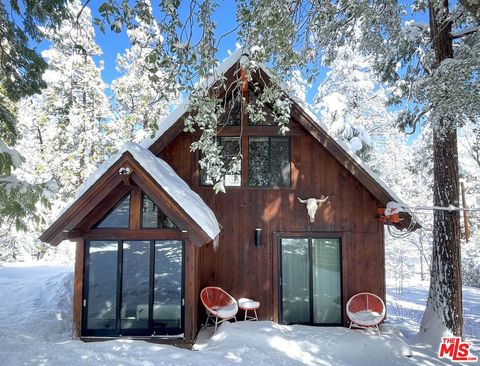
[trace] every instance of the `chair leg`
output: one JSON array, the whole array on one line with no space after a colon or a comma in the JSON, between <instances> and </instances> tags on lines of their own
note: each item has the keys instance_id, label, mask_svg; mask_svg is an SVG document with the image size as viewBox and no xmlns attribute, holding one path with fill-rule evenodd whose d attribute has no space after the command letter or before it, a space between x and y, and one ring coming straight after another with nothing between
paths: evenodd
<instances>
[{"instance_id":1,"label":"chair leg","mask_svg":"<svg viewBox=\"0 0 480 366\"><path fill-rule=\"evenodd\" d=\"M218 324L218 317L216 317L215 320L215 329L214 333L216 333Z\"/></svg>"},{"instance_id":2,"label":"chair leg","mask_svg":"<svg viewBox=\"0 0 480 366\"><path fill-rule=\"evenodd\" d=\"M256 312L256 309L254 309L255 317L256 321L258 321L258 316Z\"/></svg>"},{"instance_id":3,"label":"chair leg","mask_svg":"<svg viewBox=\"0 0 480 366\"><path fill-rule=\"evenodd\" d=\"M247 316L248 310L245 310L244 321L248 320L247 319Z\"/></svg>"},{"instance_id":4,"label":"chair leg","mask_svg":"<svg viewBox=\"0 0 480 366\"><path fill-rule=\"evenodd\" d=\"M235 322L237 322L237 320L236 316L234 316Z\"/></svg>"}]
</instances>

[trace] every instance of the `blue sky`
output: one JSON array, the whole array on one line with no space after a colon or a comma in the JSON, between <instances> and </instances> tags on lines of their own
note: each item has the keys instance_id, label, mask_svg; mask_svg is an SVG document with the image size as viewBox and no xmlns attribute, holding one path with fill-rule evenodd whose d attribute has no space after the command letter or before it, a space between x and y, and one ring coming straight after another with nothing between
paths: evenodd
<instances>
[{"instance_id":1,"label":"blue sky","mask_svg":"<svg viewBox=\"0 0 480 366\"><path fill-rule=\"evenodd\" d=\"M125 49L130 46L126 32L116 33L107 30L105 34L100 31L98 27L95 27L96 37L96 41L103 51L103 55L99 58L104 61L105 67L102 75L105 82L110 83L118 74L115 69L115 61L117 53L123 53ZM219 36L228 32L235 28L236 22L235 3L231 0L223 0L221 5L214 14L214 20L217 26L216 35ZM222 60L228 56L228 50L235 50L236 34L232 33L223 39L219 46L218 59ZM188 10L188 2L182 2L181 11L181 16L186 17ZM157 1L153 0L152 5L155 17L160 13ZM92 16L100 18L98 11L98 5L91 6Z\"/></svg>"},{"instance_id":2,"label":"blue sky","mask_svg":"<svg viewBox=\"0 0 480 366\"><path fill-rule=\"evenodd\" d=\"M116 57L118 53L123 53L130 45L126 32L116 33L109 31L107 26L106 33L102 33L98 27L95 27L96 41L104 53L96 59L97 63L102 59L104 63L104 69L102 72L102 78L108 84L120 74L116 71ZM234 0L223 0L213 16L216 23L216 37L217 37L233 30L236 25L236 10ZM228 50L234 50L237 41L235 32L234 32L223 38L220 44L217 56L220 61L228 56ZM322 78L325 74L327 69L325 68L320 76L307 93L307 100L311 103ZM98 7L102 2L90 2L90 4L93 18L101 18L98 12ZM183 19L187 18L189 2L183 1L180 10L181 15ZM159 19L160 12L157 1L153 0L152 5L155 17ZM427 18L425 14L418 14L413 18L417 21L426 22ZM47 42L43 42L38 46L39 50L48 48L49 44ZM410 142L418 136L418 132L408 138Z\"/></svg>"}]
</instances>

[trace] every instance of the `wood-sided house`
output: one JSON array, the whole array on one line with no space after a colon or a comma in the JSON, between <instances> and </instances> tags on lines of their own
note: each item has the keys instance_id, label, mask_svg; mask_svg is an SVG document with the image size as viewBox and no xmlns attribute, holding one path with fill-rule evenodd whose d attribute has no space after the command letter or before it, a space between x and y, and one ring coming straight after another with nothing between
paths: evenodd
<instances>
[{"instance_id":1,"label":"wood-sided house","mask_svg":"<svg viewBox=\"0 0 480 366\"><path fill-rule=\"evenodd\" d=\"M247 297L260 301L259 318L280 322L319 325L346 325L345 304L353 294L366 290L385 298L384 221L378 220L378 211L391 201L399 202L398 198L354 156L330 136L327 130L308 109L292 99L290 129L283 137L268 116L262 126L252 123L239 105L233 102L217 139L227 158L241 152L243 157L239 175L225 177L226 193L215 194L198 164L199 152L190 153L190 146L199 136L183 131L183 121L188 109L186 102L162 122L155 139L138 144L126 144L124 149L103 164L81 187L76 199L42 235L40 240L55 245L66 239L77 241L74 289L74 334L83 337L114 337L118 336L171 337L190 342L195 338L204 312L199 301L200 290L208 285L220 286L237 298ZM221 69L229 84L237 75L241 53L237 52L225 61ZM318 198L329 197L317 210L312 223L303 203L296 199ZM261 67L252 80L261 85L269 80L267 70ZM401 229L410 225L412 219L408 213L402 213L400 222L390 223ZM250 101L256 97L252 88L241 88ZM224 95L228 104L229 92Z\"/></svg>"}]
</instances>

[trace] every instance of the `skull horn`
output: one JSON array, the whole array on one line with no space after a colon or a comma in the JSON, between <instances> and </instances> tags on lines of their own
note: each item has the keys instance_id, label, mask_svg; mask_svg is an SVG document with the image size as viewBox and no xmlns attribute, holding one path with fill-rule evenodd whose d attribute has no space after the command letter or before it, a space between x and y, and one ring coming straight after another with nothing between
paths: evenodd
<instances>
[{"instance_id":1,"label":"skull horn","mask_svg":"<svg viewBox=\"0 0 480 366\"><path fill-rule=\"evenodd\" d=\"M328 201L326 200L330 197L328 196L325 197L323 194L322 197L323 198L317 199L318 204L319 203L322 203L326 201Z\"/></svg>"}]
</instances>

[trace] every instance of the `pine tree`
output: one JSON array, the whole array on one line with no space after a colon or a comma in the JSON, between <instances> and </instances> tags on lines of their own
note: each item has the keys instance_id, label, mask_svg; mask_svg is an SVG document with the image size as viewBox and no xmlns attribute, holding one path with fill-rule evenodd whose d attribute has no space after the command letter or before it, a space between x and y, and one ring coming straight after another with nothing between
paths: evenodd
<instances>
[{"instance_id":1,"label":"pine tree","mask_svg":"<svg viewBox=\"0 0 480 366\"><path fill-rule=\"evenodd\" d=\"M46 186L42 193L42 200L54 203L52 207L41 208L37 205L32 207L41 220L37 222L27 219L22 223L29 228L27 235L11 229L5 239L10 249L5 251L4 258L22 251L35 257L44 254L37 239L44 225L52 220L65 203L72 199L79 186L101 161L107 157L112 149L111 134L112 130L110 126L112 116L108 99L105 93L106 86L100 75L101 67L95 64L93 57L102 54L95 42L91 16L89 7L82 8L79 1L72 1L68 7L69 16L60 27L44 29L52 45L43 54L49 65L43 76L46 87L41 94L22 99L17 105L18 113L18 122L17 126L20 137L15 146L25 157L23 164L18 166L15 175L32 186ZM9 224L5 222L1 229L7 229ZM17 205L22 203L17 199Z\"/></svg>"},{"instance_id":2,"label":"pine tree","mask_svg":"<svg viewBox=\"0 0 480 366\"><path fill-rule=\"evenodd\" d=\"M112 116L108 99L105 93L106 86L101 77L102 64L98 67L92 57L101 55L101 50L95 42L91 15L88 7L82 8L79 0L69 3L69 19L65 20L61 27L45 30L53 46L42 53L48 63L48 68L44 75L47 87L40 96L30 100L32 108L38 111L36 119L24 125L28 128L37 127L38 133L36 141L42 148L43 160L60 188L60 195L63 200L71 199L77 188L111 150L111 142L109 138L109 123Z\"/></svg>"},{"instance_id":3,"label":"pine tree","mask_svg":"<svg viewBox=\"0 0 480 366\"><path fill-rule=\"evenodd\" d=\"M47 188L44 184L33 185L17 176L16 171L24 159L18 149L14 148L18 136L16 111L16 104L21 98L38 93L45 85L42 76L47 64L36 51L34 45L45 37L40 26L57 26L67 14L66 9L66 0L41 0L33 2L17 0L12 0L0 3L0 226L17 229L26 228L24 220L27 216L37 222L41 220L40 216L36 214L36 202L46 203L42 196ZM0 238L7 237L10 230L3 231L0 227Z\"/></svg>"},{"instance_id":4,"label":"pine tree","mask_svg":"<svg viewBox=\"0 0 480 366\"><path fill-rule=\"evenodd\" d=\"M384 86L380 84L377 75L372 71L372 66L367 59L350 47L342 46L337 51L336 57L331 63L331 68L327 73L325 78L319 86L315 100L315 107L319 112L323 123L355 153L367 161L369 152L372 147L372 138L382 139L384 135L392 134L394 129L395 114L387 109L388 96Z\"/></svg>"},{"instance_id":5,"label":"pine tree","mask_svg":"<svg viewBox=\"0 0 480 366\"><path fill-rule=\"evenodd\" d=\"M155 44L163 42L159 29L153 19L139 20L138 26L128 30L127 33L132 47L127 49L123 55L117 55L117 69L122 75L113 81L111 86L114 96L114 103L117 115L115 123L119 141L140 141L154 133L162 119L166 117L172 106L178 102L178 95L174 83L160 70L153 74L149 71L155 54L153 51ZM150 3L148 3L149 8L151 13Z\"/></svg>"}]
</instances>

